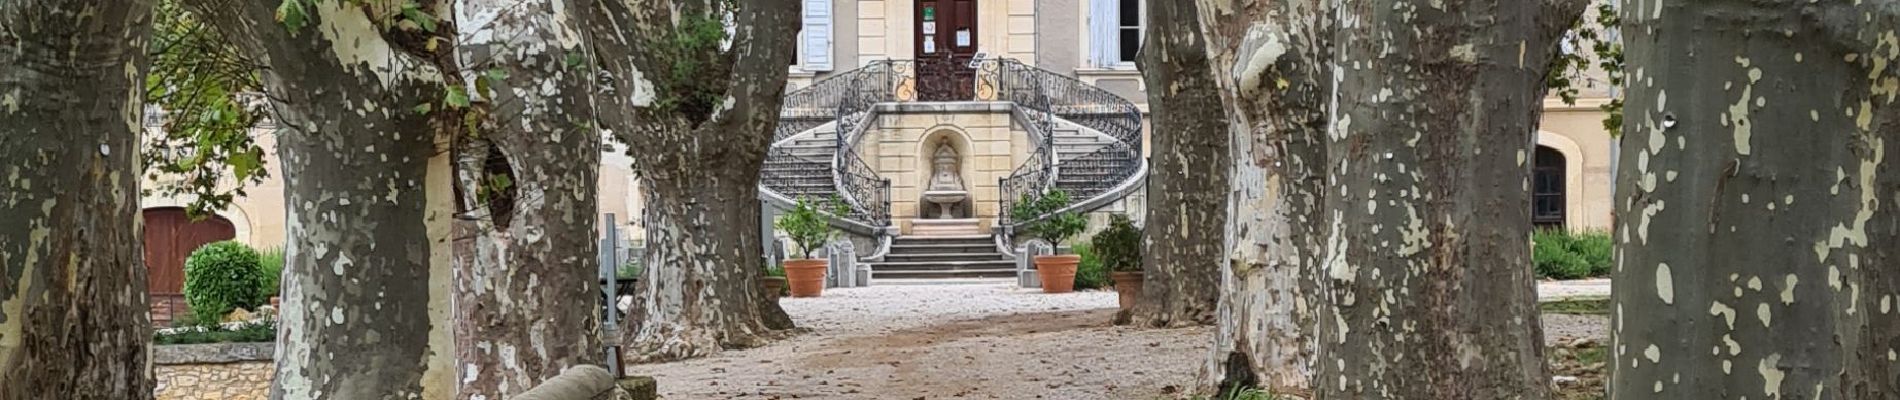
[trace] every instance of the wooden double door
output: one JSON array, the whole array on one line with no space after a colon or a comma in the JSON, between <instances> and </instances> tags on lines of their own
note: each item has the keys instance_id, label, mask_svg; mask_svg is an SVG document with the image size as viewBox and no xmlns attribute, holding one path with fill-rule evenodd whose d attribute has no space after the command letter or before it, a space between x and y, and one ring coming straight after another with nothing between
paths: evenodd
<instances>
[{"instance_id":1,"label":"wooden double door","mask_svg":"<svg viewBox=\"0 0 1900 400\"><path fill-rule=\"evenodd\" d=\"M917 63L917 86L919 101L965 101L974 99L975 71L969 64L978 52L978 0L916 0L914 20L915 56Z\"/></svg>"}]
</instances>

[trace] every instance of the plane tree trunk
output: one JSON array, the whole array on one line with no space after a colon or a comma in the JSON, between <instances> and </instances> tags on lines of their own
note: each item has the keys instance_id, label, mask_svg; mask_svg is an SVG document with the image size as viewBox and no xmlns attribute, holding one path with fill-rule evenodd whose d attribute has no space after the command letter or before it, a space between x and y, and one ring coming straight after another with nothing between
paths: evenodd
<instances>
[{"instance_id":1,"label":"plane tree trunk","mask_svg":"<svg viewBox=\"0 0 1900 400\"><path fill-rule=\"evenodd\" d=\"M644 0L621 2L593 2L579 11L596 54L595 63L613 83L596 98L603 125L630 148L646 199L648 247L642 263L648 266L623 332L628 357L634 361L660 361L707 355L722 349L761 346L791 324L778 304L767 300L760 286L762 263L757 179L777 120L800 16L798 2L775 0L719 0L673 1ZM733 25L731 38L723 34L728 15Z\"/></svg>"},{"instance_id":2,"label":"plane tree trunk","mask_svg":"<svg viewBox=\"0 0 1900 400\"><path fill-rule=\"evenodd\" d=\"M192 4L244 52L265 64L263 80L278 127L278 159L286 179L287 239L273 399L439 399L453 397L455 379L449 286L451 280L450 227L454 212L449 158L442 143L446 132L460 126L460 120L443 121L444 73L436 64L453 46L425 47L433 33L396 27L401 1L325 1L296 4L291 18L278 22L278 2L196 0ZM424 14L444 10L444 3L424 2L418 5ZM436 112L419 112L418 106L433 103Z\"/></svg>"},{"instance_id":3,"label":"plane tree trunk","mask_svg":"<svg viewBox=\"0 0 1900 400\"><path fill-rule=\"evenodd\" d=\"M1372 0L1350 2L1338 13L1336 105L1328 140L1328 199L1318 224L1327 225L1323 286L1327 299L1318 320L1318 370L1314 385L1320 398L1549 398L1550 388L1530 260L1529 165L1546 73L1556 39L1581 14L1585 0L1486 0L1440 1Z\"/></svg>"},{"instance_id":4,"label":"plane tree trunk","mask_svg":"<svg viewBox=\"0 0 1900 400\"><path fill-rule=\"evenodd\" d=\"M1331 13L1320 0L1292 1L1245 0L1237 1L1198 1L1199 27L1206 36L1206 55L1229 121L1224 139L1231 162L1224 223L1225 251L1221 265L1214 347L1201 371L1202 390L1228 390L1258 386L1280 394L1309 395L1315 347L1312 337L1318 299L1317 274L1324 226L1318 216L1327 192L1323 190L1326 159L1324 138L1331 81L1329 68Z\"/></svg>"},{"instance_id":5,"label":"plane tree trunk","mask_svg":"<svg viewBox=\"0 0 1900 400\"><path fill-rule=\"evenodd\" d=\"M458 399L510 398L559 375L569 367L604 363L599 330L601 303L595 219L601 134L594 127L590 90L592 76L582 63L567 62L584 54L578 26L561 22L573 19L564 0L521 1L459 0L457 9L459 65L467 66L469 87L488 88L478 93L474 109L481 121L473 134L458 136L456 178L462 216L455 221L455 325Z\"/></svg>"},{"instance_id":6,"label":"plane tree trunk","mask_svg":"<svg viewBox=\"0 0 1900 400\"><path fill-rule=\"evenodd\" d=\"M1148 204L1142 243L1144 286L1128 323L1152 328L1212 324L1219 290L1222 243L1211 239L1221 236L1226 218L1227 171L1231 163L1227 151L1227 120L1211 73L1193 2L1157 1L1147 6L1147 31L1139 59L1153 115L1151 170L1147 182Z\"/></svg>"},{"instance_id":7,"label":"plane tree trunk","mask_svg":"<svg viewBox=\"0 0 1900 400\"><path fill-rule=\"evenodd\" d=\"M1900 306L1894 296L1900 291L1900 229L1894 209L1900 178L1891 158L1900 153L1900 112L1895 112L1897 44L1891 31L1900 25L1892 0L1859 2L1735 1L1660 3L1646 0L1626 4L1623 20L1632 75L1615 201L1617 257L1614 294L1612 398L1642 399L1701 397L1900 399Z\"/></svg>"},{"instance_id":8,"label":"plane tree trunk","mask_svg":"<svg viewBox=\"0 0 1900 400\"><path fill-rule=\"evenodd\" d=\"M13 1L0 5L0 78L0 399L150 399L153 385L149 363L151 332L139 213L140 178L138 137L142 128L143 76L147 64L144 49L151 32L153 1Z\"/></svg>"}]
</instances>

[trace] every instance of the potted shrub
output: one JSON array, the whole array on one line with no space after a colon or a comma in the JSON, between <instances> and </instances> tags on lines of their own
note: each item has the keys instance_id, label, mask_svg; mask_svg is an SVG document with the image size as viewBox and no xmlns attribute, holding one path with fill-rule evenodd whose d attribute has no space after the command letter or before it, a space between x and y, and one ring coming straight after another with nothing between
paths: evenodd
<instances>
[{"instance_id":1,"label":"potted shrub","mask_svg":"<svg viewBox=\"0 0 1900 400\"><path fill-rule=\"evenodd\" d=\"M1070 212L1057 212L1070 204L1068 193L1056 188L1035 199L1025 196L1011 208L1012 217L1020 221L1030 221L1024 228L1024 232L1030 236L1048 241L1056 248L1056 254L1033 257L1044 293L1067 293L1073 291L1077 267L1081 257L1074 254L1063 254L1062 245L1085 229L1087 223L1083 216Z\"/></svg>"},{"instance_id":2,"label":"potted shrub","mask_svg":"<svg viewBox=\"0 0 1900 400\"><path fill-rule=\"evenodd\" d=\"M770 265L765 265L765 276L762 280L762 288L769 299L773 301L777 301L783 293L787 285L786 270L782 267Z\"/></svg>"},{"instance_id":3,"label":"potted shrub","mask_svg":"<svg viewBox=\"0 0 1900 400\"><path fill-rule=\"evenodd\" d=\"M784 262L785 277L792 297L816 297L822 295L828 264L828 260L812 257L813 251L831 240L837 233L829 224L828 218L819 212L817 206L807 199L801 198L792 210L776 219L774 226L788 235L793 242L796 254L803 258L789 259ZM835 208L843 206L835 197L831 202ZM835 214L843 211L834 209Z\"/></svg>"},{"instance_id":4,"label":"potted shrub","mask_svg":"<svg viewBox=\"0 0 1900 400\"><path fill-rule=\"evenodd\" d=\"M1121 310L1130 310L1140 296L1144 277L1142 268L1141 243L1141 229L1133 224L1126 216L1117 214L1112 217L1108 228L1096 234L1091 240L1091 247L1103 264L1109 271L1118 295Z\"/></svg>"}]
</instances>

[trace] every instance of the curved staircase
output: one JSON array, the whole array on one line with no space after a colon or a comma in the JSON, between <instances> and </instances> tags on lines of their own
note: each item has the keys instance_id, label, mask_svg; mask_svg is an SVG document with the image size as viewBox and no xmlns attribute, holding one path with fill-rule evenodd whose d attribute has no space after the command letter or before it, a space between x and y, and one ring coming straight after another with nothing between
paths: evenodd
<instances>
[{"instance_id":1,"label":"curved staircase","mask_svg":"<svg viewBox=\"0 0 1900 400\"><path fill-rule=\"evenodd\" d=\"M1001 243L1013 243L1012 233L1022 226L1046 215L1012 221L1010 206L1021 199L1035 199L1054 189L1066 191L1075 202L1061 211L1086 212L1111 204L1139 186L1148 165L1142 153L1141 115L1133 102L1068 76L1007 59L978 61L976 68L976 100L1013 102L1011 119L1031 135L1032 156L1000 180L999 213L994 236L983 235L890 237L890 180L879 175L854 149L875 116L878 103L914 101L917 97L917 65L911 61L882 60L851 71L840 72L787 94L780 122L761 175L761 193L766 200L788 205L799 199L837 199L849 205L850 215L832 215L835 224L881 238L885 247L871 253L872 275L880 284L951 279L990 279L1015 277L1015 265Z\"/></svg>"}]
</instances>

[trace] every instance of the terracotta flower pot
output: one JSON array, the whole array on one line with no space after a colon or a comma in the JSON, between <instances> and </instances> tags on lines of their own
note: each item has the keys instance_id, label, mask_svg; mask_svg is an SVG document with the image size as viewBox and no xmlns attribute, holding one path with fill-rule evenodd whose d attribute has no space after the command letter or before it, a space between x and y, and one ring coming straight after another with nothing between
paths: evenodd
<instances>
[{"instance_id":1,"label":"terracotta flower pot","mask_svg":"<svg viewBox=\"0 0 1900 400\"><path fill-rule=\"evenodd\" d=\"M792 297L817 297L821 295L825 285L825 279L829 262L825 259L794 259L783 262Z\"/></svg>"},{"instance_id":2,"label":"terracotta flower pot","mask_svg":"<svg viewBox=\"0 0 1900 400\"><path fill-rule=\"evenodd\" d=\"M1080 255L1050 255L1034 257L1034 263L1037 268L1037 273L1042 283L1042 288L1045 293L1068 293L1073 291L1075 276L1080 259Z\"/></svg>"},{"instance_id":3,"label":"terracotta flower pot","mask_svg":"<svg viewBox=\"0 0 1900 400\"><path fill-rule=\"evenodd\" d=\"M1120 309L1124 311L1132 309L1141 295L1144 276L1143 272L1112 272L1111 276L1118 294Z\"/></svg>"},{"instance_id":4,"label":"terracotta flower pot","mask_svg":"<svg viewBox=\"0 0 1900 400\"><path fill-rule=\"evenodd\" d=\"M787 278L775 276L768 276L763 278L762 282L762 286L768 298L773 301L777 301L781 296L787 284Z\"/></svg>"}]
</instances>

